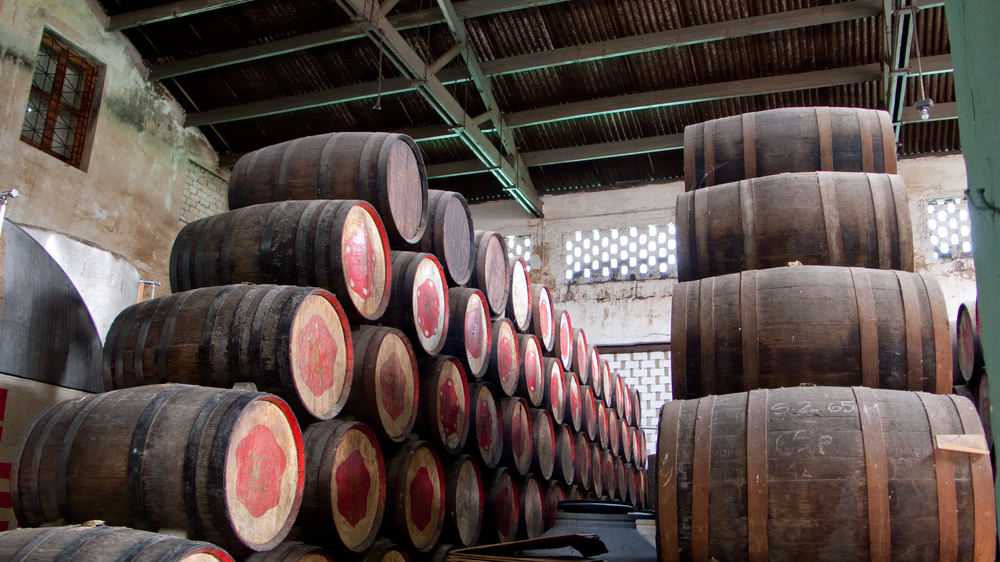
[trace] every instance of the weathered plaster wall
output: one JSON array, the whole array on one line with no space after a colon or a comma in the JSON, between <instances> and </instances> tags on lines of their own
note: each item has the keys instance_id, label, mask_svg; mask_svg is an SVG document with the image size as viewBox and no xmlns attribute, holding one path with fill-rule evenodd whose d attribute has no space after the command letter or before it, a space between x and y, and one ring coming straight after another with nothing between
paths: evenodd
<instances>
[{"instance_id":1,"label":"weathered plaster wall","mask_svg":"<svg viewBox=\"0 0 1000 562\"><path fill-rule=\"evenodd\" d=\"M165 90L145 80L145 71L135 50L121 35L103 31L103 11L89 0L0 0L0 167L4 172L1 189L17 188L22 194L8 208L8 217L17 223L83 240L127 259L143 278L168 286L168 262L172 241L183 224L181 204L192 167L215 171L217 156L197 129L184 129L181 109ZM43 28L48 28L105 66L90 155L84 169L73 168L19 140L35 61Z\"/></svg>"},{"instance_id":2,"label":"weathered plaster wall","mask_svg":"<svg viewBox=\"0 0 1000 562\"><path fill-rule=\"evenodd\" d=\"M476 229L495 230L505 235L532 234L534 251L541 257L541 267L532 270L532 280L549 286L557 306L568 310L576 327L584 327L591 342L607 345L670 341L670 298L676 279L570 285L563 276L565 269L564 241L577 230L662 224L674 221L676 195L683 192L683 182L673 182L630 189L543 197L545 219L532 219L513 201L485 203L471 206ZM955 318L960 302L975 299L975 274L971 258L955 260L935 260L929 249L926 208L928 199L961 196L966 188L965 165L961 154L900 160L899 173L905 180L909 195L917 271L932 273L943 287L951 318Z\"/></svg>"}]
</instances>

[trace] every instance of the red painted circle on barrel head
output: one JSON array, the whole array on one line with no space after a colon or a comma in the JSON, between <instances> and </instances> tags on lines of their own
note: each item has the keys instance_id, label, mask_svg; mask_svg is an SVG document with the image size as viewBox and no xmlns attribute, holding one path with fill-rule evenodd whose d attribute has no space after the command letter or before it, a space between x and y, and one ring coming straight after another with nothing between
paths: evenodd
<instances>
[{"instance_id":1,"label":"red painted circle on barrel head","mask_svg":"<svg viewBox=\"0 0 1000 562\"><path fill-rule=\"evenodd\" d=\"M581 413L580 387L575 377L570 376L569 389L568 388L569 396L569 402L571 410L571 416L575 419L580 419Z\"/></svg>"},{"instance_id":2,"label":"red painted circle on barrel head","mask_svg":"<svg viewBox=\"0 0 1000 562\"><path fill-rule=\"evenodd\" d=\"M522 457L525 453L528 447L529 438L526 421L526 413L523 407L517 406L512 417L511 428L511 438L513 450L516 457Z\"/></svg>"},{"instance_id":3,"label":"red painted circle on barrel head","mask_svg":"<svg viewBox=\"0 0 1000 562\"><path fill-rule=\"evenodd\" d=\"M506 388L510 388L514 382L512 379L516 377L518 358L515 351L514 346L513 334L509 334L503 329L498 347L498 365L500 373L501 385Z\"/></svg>"},{"instance_id":4,"label":"red painted circle on barrel head","mask_svg":"<svg viewBox=\"0 0 1000 562\"><path fill-rule=\"evenodd\" d=\"M513 533L512 526L516 524L515 511L515 504L513 494L512 484L509 480L505 481L501 479L501 489L497 496L495 510L496 514L495 517L498 528L503 538L509 538Z\"/></svg>"},{"instance_id":5,"label":"red painted circle on barrel head","mask_svg":"<svg viewBox=\"0 0 1000 562\"><path fill-rule=\"evenodd\" d=\"M543 287L539 299L539 312L540 330L541 338L546 342L551 342L553 328L552 307L548 289Z\"/></svg>"},{"instance_id":6,"label":"red painted circle on barrel head","mask_svg":"<svg viewBox=\"0 0 1000 562\"><path fill-rule=\"evenodd\" d=\"M449 378L439 387L438 397L441 425L445 432L446 442L449 437L459 434L459 419L465 405L461 403L459 396L455 388L455 384L453 380Z\"/></svg>"},{"instance_id":7,"label":"red painted circle on barrel head","mask_svg":"<svg viewBox=\"0 0 1000 562\"><path fill-rule=\"evenodd\" d=\"M336 341L330 332L324 319L318 315L313 315L298 336L298 347L305 352L308 359L304 363L305 367L301 374L304 383L315 396L320 396L332 387L335 381L335 372L338 350Z\"/></svg>"},{"instance_id":8,"label":"red painted circle on barrel head","mask_svg":"<svg viewBox=\"0 0 1000 562\"><path fill-rule=\"evenodd\" d=\"M337 467L335 476L337 487L337 509L351 526L356 526L368 515L368 496L371 488L372 476L359 449L354 451Z\"/></svg>"},{"instance_id":9,"label":"red painted circle on barrel head","mask_svg":"<svg viewBox=\"0 0 1000 562\"><path fill-rule=\"evenodd\" d=\"M440 300L439 284L433 278L426 278L415 290L415 298L417 314L417 324L425 338L432 338L438 334L438 328L441 318L441 313L444 308L443 304Z\"/></svg>"},{"instance_id":10,"label":"red painted circle on barrel head","mask_svg":"<svg viewBox=\"0 0 1000 562\"><path fill-rule=\"evenodd\" d=\"M373 293L377 267L376 256L373 245L366 228L361 227L346 241L345 247L348 283L351 290L365 300Z\"/></svg>"},{"instance_id":11,"label":"red painted circle on barrel head","mask_svg":"<svg viewBox=\"0 0 1000 562\"><path fill-rule=\"evenodd\" d=\"M406 397L408 386L399 357L395 354L391 354L384 363L379 372L381 391L380 401L384 410L392 420L396 421L406 408Z\"/></svg>"},{"instance_id":12,"label":"red painted circle on barrel head","mask_svg":"<svg viewBox=\"0 0 1000 562\"><path fill-rule=\"evenodd\" d=\"M240 442L236 450L238 473L236 487L237 496L253 517L261 517L268 511L278 505L281 497L281 480L287 465L285 454L270 428L258 423Z\"/></svg>"},{"instance_id":13,"label":"red painted circle on barrel head","mask_svg":"<svg viewBox=\"0 0 1000 562\"><path fill-rule=\"evenodd\" d=\"M529 345L525 353L525 376L529 394L534 395L538 387L539 381L539 370L540 358L537 349L535 345Z\"/></svg>"},{"instance_id":14,"label":"red painted circle on barrel head","mask_svg":"<svg viewBox=\"0 0 1000 562\"><path fill-rule=\"evenodd\" d=\"M563 310L560 320L560 331L559 335L560 339L560 358L567 369L572 368L572 332L569 317L567 312Z\"/></svg>"},{"instance_id":15,"label":"red painted circle on barrel head","mask_svg":"<svg viewBox=\"0 0 1000 562\"><path fill-rule=\"evenodd\" d=\"M409 486L410 502L410 518L419 531L424 531L432 519L432 504L434 499L435 491L428 469L425 467L421 467L414 476Z\"/></svg>"}]
</instances>

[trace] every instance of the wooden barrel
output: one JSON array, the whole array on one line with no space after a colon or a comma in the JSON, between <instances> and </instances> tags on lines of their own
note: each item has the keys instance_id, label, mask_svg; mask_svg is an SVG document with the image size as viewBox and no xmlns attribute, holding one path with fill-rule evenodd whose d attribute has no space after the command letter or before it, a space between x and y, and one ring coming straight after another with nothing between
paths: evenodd
<instances>
[{"instance_id":1,"label":"wooden barrel","mask_svg":"<svg viewBox=\"0 0 1000 562\"><path fill-rule=\"evenodd\" d=\"M846 172L813 172L777 175L740 181L680 194L676 202L678 277L682 282L748 270L784 267L790 262L798 261L806 265L832 265L913 271L913 238L906 188L901 177L888 174L862 174Z\"/></svg>"},{"instance_id":2,"label":"wooden barrel","mask_svg":"<svg viewBox=\"0 0 1000 562\"><path fill-rule=\"evenodd\" d=\"M606 450L616 457L621 453L621 436L619 423L619 419L616 412L612 409L606 409L608 428L608 443Z\"/></svg>"},{"instance_id":3,"label":"wooden barrel","mask_svg":"<svg viewBox=\"0 0 1000 562\"><path fill-rule=\"evenodd\" d=\"M517 383L515 395L527 399L532 407L542 407L545 396L545 378L544 374L542 350L537 338L530 334L517 335L519 355L519 363Z\"/></svg>"},{"instance_id":4,"label":"wooden barrel","mask_svg":"<svg viewBox=\"0 0 1000 562\"><path fill-rule=\"evenodd\" d=\"M614 399L617 382L616 379L617 373L611 370L609 362L603 359L601 367L601 396L605 405L610 409L614 407Z\"/></svg>"},{"instance_id":5,"label":"wooden barrel","mask_svg":"<svg viewBox=\"0 0 1000 562\"><path fill-rule=\"evenodd\" d=\"M467 201L461 194L454 191L428 190L428 213L427 228L418 242L409 246L410 250L433 254L442 265L449 284L453 286L465 285L471 278L475 264L473 222Z\"/></svg>"},{"instance_id":6,"label":"wooden barrel","mask_svg":"<svg viewBox=\"0 0 1000 562\"><path fill-rule=\"evenodd\" d=\"M450 356L442 355L425 359L419 362L420 397L418 402L417 433L441 450L454 454L459 453L464 448L470 428L470 397L468 384L464 370L458 359Z\"/></svg>"},{"instance_id":7,"label":"wooden barrel","mask_svg":"<svg viewBox=\"0 0 1000 562\"><path fill-rule=\"evenodd\" d=\"M354 344L354 370L351 393L343 411L372 427L376 434L389 441L400 442L412 431L418 415L419 381L417 361L409 341L402 332L394 328L362 326L352 336Z\"/></svg>"},{"instance_id":8,"label":"wooden barrel","mask_svg":"<svg viewBox=\"0 0 1000 562\"><path fill-rule=\"evenodd\" d=\"M547 410L535 408L531 408L530 413L532 434L533 450L529 470L547 480L552 478L555 469L556 455L556 425L553 421L551 413Z\"/></svg>"},{"instance_id":9,"label":"wooden barrel","mask_svg":"<svg viewBox=\"0 0 1000 562\"><path fill-rule=\"evenodd\" d=\"M644 432L636 428L630 426L629 430L630 434L630 443L632 448L631 459L628 461L638 468L639 464L645 462L645 456L644 445L640 439L640 435Z\"/></svg>"},{"instance_id":10,"label":"wooden barrel","mask_svg":"<svg viewBox=\"0 0 1000 562\"><path fill-rule=\"evenodd\" d=\"M545 352L553 352L556 333L554 310L550 292L547 286L543 284L531 284L531 313L530 332L537 337L540 344Z\"/></svg>"},{"instance_id":11,"label":"wooden barrel","mask_svg":"<svg viewBox=\"0 0 1000 562\"><path fill-rule=\"evenodd\" d=\"M499 542L510 542L516 539L521 514L520 507L520 490L511 470L504 467L499 467L486 478L487 499L485 509L484 527L480 542L484 543Z\"/></svg>"},{"instance_id":12,"label":"wooden barrel","mask_svg":"<svg viewBox=\"0 0 1000 562\"><path fill-rule=\"evenodd\" d=\"M820 171L896 173L896 151L894 130L888 112L856 108L818 107L775 109L717 119L685 127L684 135L685 191L751 178L768 176L788 172L809 172Z\"/></svg>"},{"instance_id":13,"label":"wooden barrel","mask_svg":"<svg viewBox=\"0 0 1000 562\"><path fill-rule=\"evenodd\" d=\"M590 447L591 469L591 481L592 485L588 489L594 492L596 496L601 497L605 491L603 470L604 466L603 462L604 458L604 453L600 446L596 443L592 443Z\"/></svg>"},{"instance_id":14,"label":"wooden barrel","mask_svg":"<svg viewBox=\"0 0 1000 562\"><path fill-rule=\"evenodd\" d=\"M950 393L952 364L948 317L943 294L933 277L905 272L823 266L802 266L739 273L676 285L672 299L672 387L674 400L755 389L807 384L845 386L853 385Z\"/></svg>"},{"instance_id":15,"label":"wooden barrel","mask_svg":"<svg viewBox=\"0 0 1000 562\"><path fill-rule=\"evenodd\" d=\"M421 153L411 138L401 134L355 132L351 133L332 133L305 137L263 148L244 155L235 164L229 184L229 208L236 209L255 204L286 200L357 199L368 201L386 222L387 230L394 245L418 242L427 227L428 205L427 178Z\"/></svg>"},{"instance_id":16,"label":"wooden barrel","mask_svg":"<svg viewBox=\"0 0 1000 562\"><path fill-rule=\"evenodd\" d=\"M556 480L551 480L545 483L545 487L543 492L544 498L545 529L547 530L554 526L556 516L559 502L566 500L566 487L560 482Z\"/></svg>"},{"instance_id":17,"label":"wooden barrel","mask_svg":"<svg viewBox=\"0 0 1000 562\"><path fill-rule=\"evenodd\" d=\"M581 408L583 413L583 422L585 433L590 441L597 441L599 437L597 402L594 397L593 388L589 385L582 386Z\"/></svg>"},{"instance_id":18,"label":"wooden barrel","mask_svg":"<svg viewBox=\"0 0 1000 562\"><path fill-rule=\"evenodd\" d=\"M587 382L593 389L596 398L601 398L600 388L601 390L601 368L602 362L600 358L599 351L595 345L588 346L588 368L589 374Z\"/></svg>"},{"instance_id":19,"label":"wooden barrel","mask_svg":"<svg viewBox=\"0 0 1000 562\"><path fill-rule=\"evenodd\" d=\"M627 417L630 410L630 406L628 402L628 394L626 390L626 386L619 372L615 372L613 377L614 383L614 391L612 400L615 411L619 418L627 421Z\"/></svg>"},{"instance_id":20,"label":"wooden barrel","mask_svg":"<svg viewBox=\"0 0 1000 562\"><path fill-rule=\"evenodd\" d=\"M38 528L20 528L0 533L0 560L11 561L54 562L66 561L70 559L94 562L113 562L125 560L132 562L232 562L233 558L223 550L211 544L121 527L88 524L84 525Z\"/></svg>"},{"instance_id":21,"label":"wooden barrel","mask_svg":"<svg viewBox=\"0 0 1000 562\"><path fill-rule=\"evenodd\" d=\"M617 476L615 465L616 456L610 451L603 451L601 461L602 467L601 471L603 480L603 486L604 496L610 499L614 499L619 498L619 494Z\"/></svg>"},{"instance_id":22,"label":"wooden barrel","mask_svg":"<svg viewBox=\"0 0 1000 562\"><path fill-rule=\"evenodd\" d=\"M563 423L566 416L566 395L565 376L560 360L546 356L543 360L542 378L544 386L542 407L549 411L555 424Z\"/></svg>"},{"instance_id":23,"label":"wooden barrel","mask_svg":"<svg viewBox=\"0 0 1000 562\"><path fill-rule=\"evenodd\" d=\"M468 375L477 379L482 378L489 366L491 347L491 334L492 330L485 296L479 290L464 288L449 288L448 293L449 311L448 332L441 351L460 359Z\"/></svg>"},{"instance_id":24,"label":"wooden barrel","mask_svg":"<svg viewBox=\"0 0 1000 562\"><path fill-rule=\"evenodd\" d=\"M565 411L564 422L570 424L574 432L583 431L583 408L580 384L575 373L569 371L565 371L564 376Z\"/></svg>"},{"instance_id":25,"label":"wooden barrel","mask_svg":"<svg viewBox=\"0 0 1000 562\"><path fill-rule=\"evenodd\" d=\"M267 285L232 285L194 290L145 301L126 308L116 318L107 335L103 363L104 387L109 390L167 382L228 388L239 382L253 382L260 391L274 393L289 402L295 412L327 420L340 412L350 392L353 372L353 351L347 317L334 296L323 289Z\"/></svg>"},{"instance_id":26,"label":"wooden barrel","mask_svg":"<svg viewBox=\"0 0 1000 562\"><path fill-rule=\"evenodd\" d=\"M411 252L393 251L391 255L393 280L388 309L378 323L398 328L409 338L418 354L429 356L438 354L443 348L449 329L449 303L447 285L441 265L432 254Z\"/></svg>"},{"instance_id":27,"label":"wooden barrel","mask_svg":"<svg viewBox=\"0 0 1000 562\"><path fill-rule=\"evenodd\" d=\"M633 427L639 428L642 427L642 401L641 394L636 387L631 387L630 399L632 410Z\"/></svg>"},{"instance_id":28,"label":"wooden barrel","mask_svg":"<svg viewBox=\"0 0 1000 562\"><path fill-rule=\"evenodd\" d=\"M638 468L645 470L647 466L648 451L646 434L644 429L641 428L637 429L637 434L639 446L638 445L639 459L633 461Z\"/></svg>"},{"instance_id":29,"label":"wooden barrel","mask_svg":"<svg viewBox=\"0 0 1000 562\"><path fill-rule=\"evenodd\" d=\"M955 380L956 384L972 383L976 375L984 366L983 352L979 330L979 324L977 302L960 303L957 320L958 358L960 380Z\"/></svg>"},{"instance_id":30,"label":"wooden barrel","mask_svg":"<svg viewBox=\"0 0 1000 562\"><path fill-rule=\"evenodd\" d=\"M615 476L616 486L615 484L616 494L614 499L628 503L630 502L628 495L628 477L626 463L621 457L615 457L613 461L614 465Z\"/></svg>"},{"instance_id":31,"label":"wooden barrel","mask_svg":"<svg viewBox=\"0 0 1000 562\"><path fill-rule=\"evenodd\" d=\"M573 330L573 356L571 370L577 374L580 384L588 384L590 379L590 360L589 356L590 350L584 330L578 328Z\"/></svg>"},{"instance_id":32,"label":"wooden barrel","mask_svg":"<svg viewBox=\"0 0 1000 562\"><path fill-rule=\"evenodd\" d=\"M608 411L603 401L599 401L597 404L597 417L598 435L597 442L603 450L609 446L610 434L610 428L609 424Z\"/></svg>"},{"instance_id":33,"label":"wooden barrel","mask_svg":"<svg viewBox=\"0 0 1000 562\"><path fill-rule=\"evenodd\" d=\"M580 500L585 499L584 495L585 491L578 485L573 485L568 488L566 494L566 500Z\"/></svg>"},{"instance_id":34,"label":"wooden barrel","mask_svg":"<svg viewBox=\"0 0 1000 562\"><path fill-rule=\"evenodd\" d=\"M357 558L354 562L411 562L412 559L406 549L387 540L381 540L375 544Z\"/></svg>"},{"instance_id":35,"label":"wooden barrel","mask_svg":"<svg viewBox=\"0 0 1000 562\"><path fill-rule=\"evenodd\" d=\"M511 286L511 265L508 258L506 245L504 237L497 232L489 231L475 230L473 249L475 256L473 272L467 285L483 292L487 299L492 316L496 317L504 313L507 307L509 293Z\"/></svg>"},{"instance_id":36,"label":"wooden barrel","mask_svg":"<svg viewBox=\"0 0 1000 562\"><path fill-rule=\"evenodd\" d=\"M519 337L512 322L504 317L493 322L490 339L491 345L488 364L485 379L491 382L507 396L514 396L518 386L520 363Z\"/></svg>"},{"instance_id":37,"label":"wooden barrel","mask_svg":"<svg viewBox=\"0 0 1000 562\"><path fill-rule=\"evenodd\" d=\"M554 309L555 327L554 344L552 352L553 356L559 358L565 370L572 370L574 361L574 334L569 313L562 309Z\"/></svg>"},{"instance_id":38,"label":"wooden barrel","mask_svg":"<svg viewBox=\"0 0 1000 562\"><path fill-rule=\"evenodd\" d=\"M533 312L532 302L533 304L532 287L526 262L521 258L511 258L509 262L510 281L505 314L514 324L517 331L523 333L528 331L531 325Z\"/></svg>"},{"instance_id":39,"label":"wooden barrel","mask_svg":"<svg viewBox=\"0 0 1000 562\"><path fill-rule=\"evenodd\" d=\"M387 501L390 517L384 522L381 532L407 547L422 552L428 552L436 545L443 530L446 509L444 471L439 455L426 441L410 440L399 447L389 462L387 468Z\"/></svg>"},{"instance_id":40,"label":"wooden barrel","mask_svg":"<svg viewBox=\"0 0 1000 562\"><path fill-rule=\"evenodd\" d=\"M496 396L497 391L493 385L487 382L472 384L469 389L470 397L470 434L465 446L465 451L479 460L488 468L495 468L500 462L503 451L503 439L502 414Z\"/></svg>"},{"instance_id":41,"label":"wooden barrel","mask_svg":"<svg viewBox=\"0 0 1000 562\"><path fill-rule=\"evenodd\" d=\"M637 497L638 503L637 507L640 509L648 509L650 505L648 490L648 481L646 471L643 467L637 470ZM646 459L644 454L643 459L644 464Z\"/></svg>"},{"instance_id":42,"label":"wooden barrel","mask_svg":"<svg viewBox=\"0 0 1000 562\"><path fill-rule=\"evenodd\" d=\"M593 484L592 480L591 461L591 444L585 433L578 432L574 432L572 436L574 457L574 483L580 484L586 489L592 489Z\"/></svg>"},{"instance_id":43,"label":"wooden barrel","mask_svg":"<svg viewBox=\"0 0 1000 562\"><path fill-rule=\"evenodd\" d=\"M993 451L994 445L991 421L992 413L988 374L984 368L979 371L976 387L976 404L987 442L988 447Z\"/></svg>"},{"instance_id":44,"label":"wooden barrel","mask_svg":"<svg viewBox=\"0 0 1000 562\"><path fill-rule=\"evenodd\" d=\"M638 491L637 472L634 466L630 463L625 463L624 466L626 488L625 501L634 507L637 507L639 502L637 495L638 495Z\"/></svg>"},{"instance_id":45,"label":"wooden barrel","mask_svg":"<svg viewBox=\"0 0 1000 562\"><path fill-rule=\"evenodd\" d=\"M470 455L459 455L445 471L445 524L441 539L451 544L467 547L477 544L482 529L486 496L482 475L477 460Z\"/></svg>"},{"instance_id":46,"label":"wooden barrel","mask_svg":"<svg viewBox=\"0 0 1000 562\"><path fill-rule=\"evenodd\" d=\"M183 528L193 539L209 541L233 552L269 550L285 539L299 510L305 480L302 435L288 404L269 394L183 385L150 385L100 394L55 404L36 417L18 442L11 474L11 500L21 526L37 526L48 521L84 522L95 519L140 529Z\"/></svg>"},{"instance_id":47,"label":"wooden barrel","mask_svg":"<svg viewBox=\"0 0 1000 562\"><path fill-rule=\"evenodd\" d=\"M527 473L532 463L534 452L534 443L531 416L527 402L521 398L516 397L512 398L503 398L500 403L502 416L503 439L502 464L522 475Z\"/></svg>"},{"instance_id":48,"label":"wooden barrel","mask_svg":"<svg viewBox=\"0 0 1000 562\"><path fill-rule=\"evenodd\" d=\"M545 505L544 486L541 478L535 474L527 474L521 479L520 508L521 515L519 522L517 535L519 540L534 539L540 537L545 531L545 516L544 509Z\"/></svg>"},{"instance_id":49,"label":"wooden barrel","mask_svg":"<svg viewBox=\"0 0 1000 562\"><path fill-rule=\"evenodd\" d=\"M243 562L337 562L332 554L322 548L294 541L288 541L280 544L270 551L257 553L244 559Z\"/></svg>"},{"instance_id":50,"label":"wooden barrel","mask_svg":"<svg viewBox=\"0 0 1000 562\"><path fill-rule=\"evenodd\" d=\"M576 456L575 449L574 434L569 425L565 424L555 425L554 448L554 458L555 470L552 477L557 479L571 486L576 480Z\"/></svg>"},{"instance_id":51,"label":"wooden barrel","mask_svg":"<svg viewBox=\"0 0 1000 562\"><path fill-rule=\"evenodd\" d=\"M631 462L633 458L634 447L632 441L633 435L630 427L624 419L618 419L619 443L619 456L623 458L625 462Z\"/></svg>"},{"instance_id":52,"label":"wooden barrel","mask_svg":"<svg viewBox=\"0 0 1000 562\"><path fill-rule=\"evenodd\" d=\"M360 422L337 420L327 420L309 426L303 435L305 452L306 472L303 502L296 525L302 529L305 539L312 543L332 548L360 552L371 546L382 524L386 500L386 469L382 452L375 434L368 426Z\"/></svg>"},{"instance_id":53,"label":"wooden barrel","mask_svg":"<svg viewBox=\"0 0 1000 562\"><path fill-rule=\"evenodd\" d=\"M449 562L449 560L453 560L451 552L461 547L450 544L438 544L433 550L428 553L419 555L416 560L418 562Z\"/></svg>"},{"instance_id":54,"label":"wooden barrel","mask_svg":"<svg viewBox=\"0 0 1000 562\"><path fill-rule=\"evenodd\" d=\"M993 560L996 542L995 509L989 456L948 450L953 439L982 440L982 428L971 403L962 397L853 387L796 387L667 402L660 412L658 452L658 548L662 560L717 558L721 560L791 559L802 560L938 560Z\"/></svg>"},{"instance_id":55,"label":"wooden barrel","mask_svg":"<svg viewBox=\"0 0 1000 562\"><path fill-rule=\"evenodd\" d=\"M194 221L186 225L175 238L170 257L171 291L175 293L205 287L243 283L293 285L324 288L335 295L353 321L375 320L381 317L389 303L391 278L389 246L382 220L370 204L360 201L286 201L252 206Z\"/></svg>"}]
</instances>

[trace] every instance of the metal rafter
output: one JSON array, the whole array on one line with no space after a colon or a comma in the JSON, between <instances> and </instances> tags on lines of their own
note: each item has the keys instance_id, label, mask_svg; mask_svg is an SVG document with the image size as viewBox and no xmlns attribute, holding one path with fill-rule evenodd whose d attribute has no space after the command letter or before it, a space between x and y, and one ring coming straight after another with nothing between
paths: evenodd
<instances>
[{"instance_id":1,"label":"metal rafter","mask_svg":"<svg viewBox=\"0 0 1000 562\"><path fill-rule=\"evenodd\" d=\"M252 0L182 0L171 3L146 8L108 17L105 28L109 32L122 30L141 26L227 7L247 2Z\"/></svg>"}]
</instances>

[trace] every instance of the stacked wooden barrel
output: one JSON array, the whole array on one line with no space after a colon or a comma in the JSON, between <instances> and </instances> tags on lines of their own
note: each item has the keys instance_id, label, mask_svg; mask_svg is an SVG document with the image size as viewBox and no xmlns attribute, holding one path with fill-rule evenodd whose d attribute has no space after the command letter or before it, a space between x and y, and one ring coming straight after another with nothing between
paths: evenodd
<instances>
[{"instance_id":1,"label":"stacked wooden barrel","mask_svg":"<svg viewBox=\"0 0 1000 562\"><path fill-rule=\"evenodd\" d=\"M377 560L448 552L442 541L460 545L538 536L552 520L553 497L617 497L637 502L623 485L620 492L594 485L616 474L591 460L608 454L609 442L600 443L594 381L600 381L597 351L565 311L555 311L548 287L532 283L524 260L508 260L505 240L499 233L474 230L467 203L458 192L428 192L422 159L411 138L383 133L347 133L308 137L257 150L238 161L230 183L230 211L189 223L177 236L169 262L172 294L125 308L110 328L103 358L104 393L51 407L37 418L19 445L12 473L12 498L21 526L94 520L152 531L169 530L260 560L355 558ZM604 395L603 423L625 442L635 435L607 418L632 397L622 389ZM69 531L43 540L59 545L81 533ZM180 560L201 543L175 548Z\"/></svg>"},{"instance_id":2,"label":"stacked wooden barrel","mask_svg":"<svg viewBox=\"0 0 1000 562\"><path fill-rule=\"evenodd\" d=\"M991 456L995 459L995 450L991 428L992 409L989 393L989 379L986 371L980 334L980 327L977 300L960 304L954 334L956 338L956 364L954 381L956 385L956 393L961 393L972 398L976 404L984 429Z\"/></svg>"},{"instance_id":3,"label":"stacked wooden barrel","mask_svg":"<svg viewBox=\"0 0 1000 562\"><path fill-rule=\"evenodd\" d=\"M765 560L775 558L857 560L992 559L995 548L993 482L982 426L970 401L952 394L952 346L943 294L933 277L913 273L912 233L905 187L897 175L892 125L884 112L849 108L796 108L757 112L689 126L685 132L685 193L677 197L678 283L672 295L671 360L674 399L661 408L657 462L658 544L661 560Z\"/></svg>"}]
</instances>

